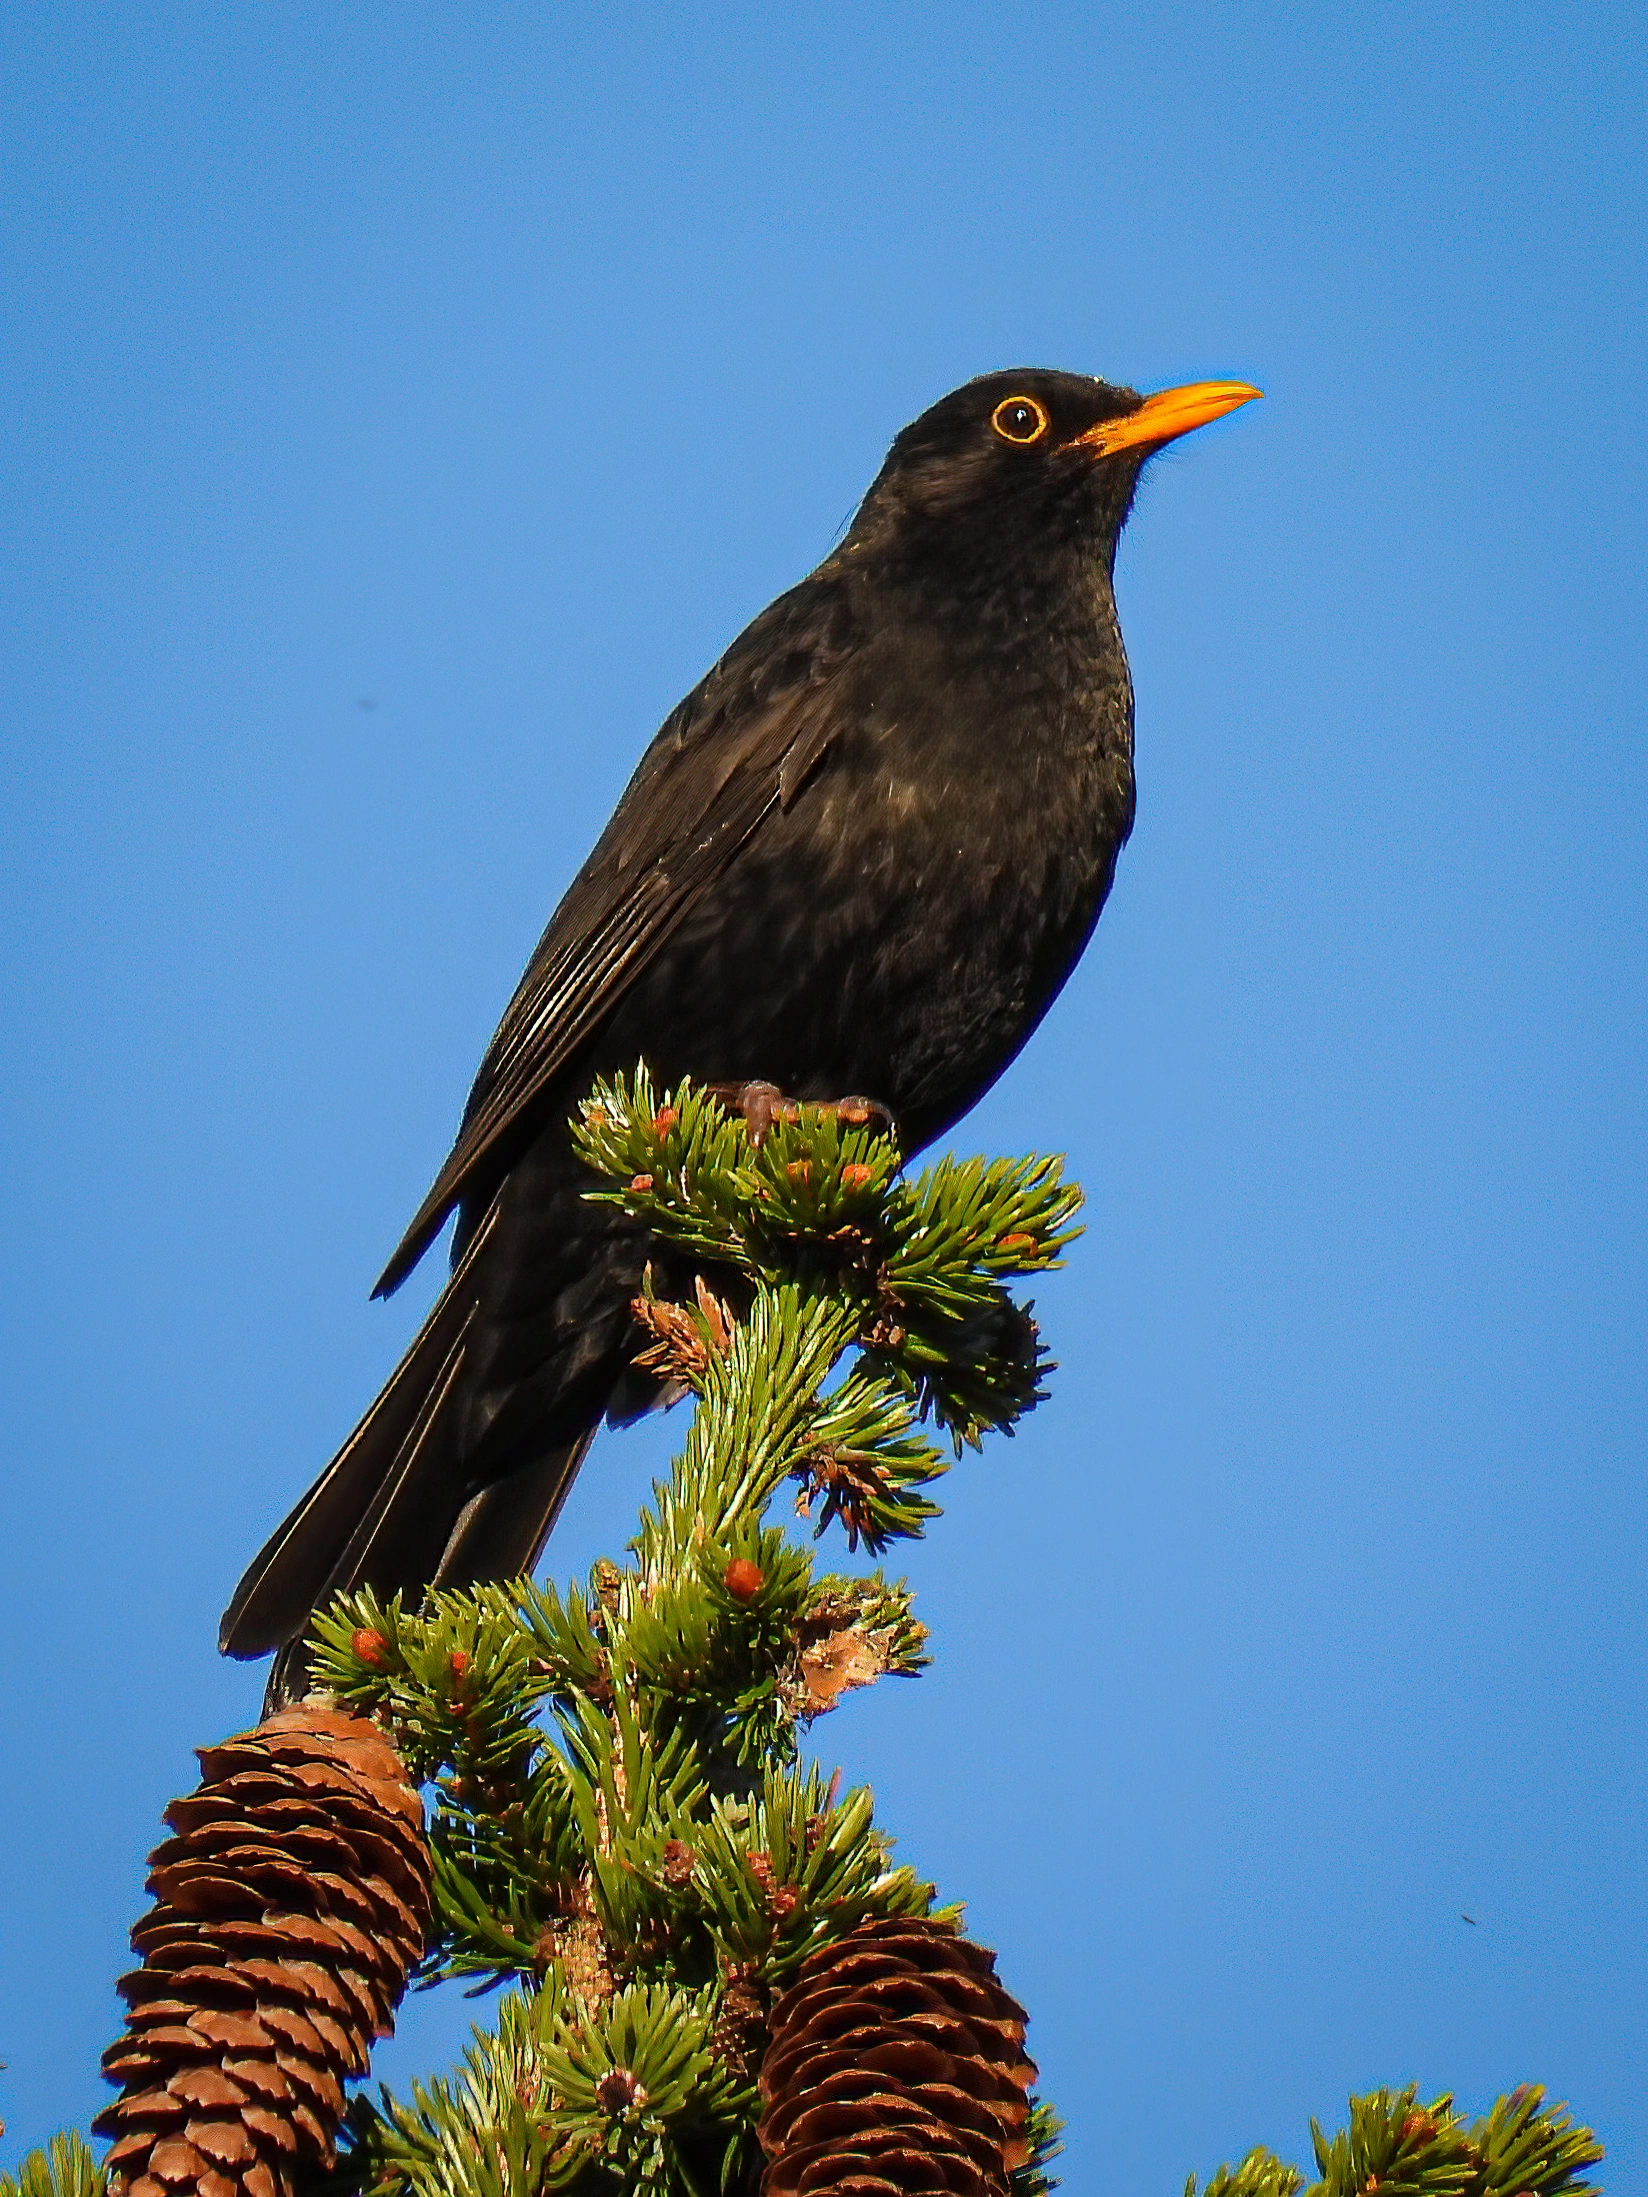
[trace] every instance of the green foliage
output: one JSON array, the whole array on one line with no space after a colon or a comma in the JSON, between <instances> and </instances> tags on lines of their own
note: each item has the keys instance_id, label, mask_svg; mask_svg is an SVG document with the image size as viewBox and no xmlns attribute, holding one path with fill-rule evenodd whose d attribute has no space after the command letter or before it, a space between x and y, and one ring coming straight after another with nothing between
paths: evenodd
<instances>
[{"instance_id":1,"label":"green foliage","mask_svg":"<svg viewBox=\"0 0 1648 2197\"><path fill-rule=\"evenodd\" d=\"M345 2181L425 2197L515 2197L540 2187L667 2192L741 2186L751 2164L761 2015L810 1953L868 1918L932 1913L934 1889L894 1862L866 1789L843 1792L799 1756L802 1735L850 1689L923 1667L925 1637L903 1580L816 1570L812 1548L766 1515L787 1481L818 1535L839 1519L849 1546L879 1551L938 1514L929 1490L947 1464L927 1425L955 1452L1032 1408L1044 1368L1032 1322L1005 1284L1058 1262L1079 1197L1047 1162L939 1167L907 1185L891 1140L808 1107L753 1145L742 1121L690 1087L658 1104L644 1071L598 1090L577 1133L602 1198L647 1221L661 1245L637 1308L654 1373L697 1404L668 1481L654 1488L627 1557L562 1590L521 1582L433 1594L419 1611L365 1592L344 1597L315 1623L316 1678L344 1704L383 1719L430 1794L437 1931L420 1976L512 1986L456 2078L352 2112ZM1038 2107L1031 2163L1014 2180L1018 2197L1040 2197L1058 2124Z\"/></svg>"},{"instance_id":2,"label":"green foliage","mask_svg":"<svg viewBox=\"0 0 1648 2197\"><path fill-rule=\"evenodd\" d=\"M644 1510L627 1556L563 1592L524 1583L435 1596L420 1614L358 1594L320 1620L321 1673L344 1701L390 1720L408 1757L434 1785L432 1824L440 1930L425 1972L515 1984L456 2079L354 2111L347 2172L358 2186L415 2197L524 2197L538 2189L693 2193L754 2186L754 2058L738 2012L772 2003L810 1951L868 1916L930 1913L934 1890L892 1862L865 1789L840 1794L798 1756L800 1735L851 1686L921 1668L925 1638L902 1580L815 1572L812 1554L765 1515L787 1481L818 1534L835 1521L873 1553L924 1530L948 1451L957 1455L1034 1407L1045 1370L1033 1322L1005 1285L1058 1263L1080 1198L1049 1160L942 1162L908 1183L891 1141L815 1108L778 1122L759 1147L712 1096L684 1088L659 1104L644 1070L597 1091L576 1134L604 1199L650 1225L662 1248L639 1305L655 1372L698 1402L679 1458ZM1600 2154L1588 2133L1520 2091L1471 2128L1412 2090L1353 2100L1348 2130L1317 2142L1318 2197L1587 2197L1581 2171ZM1300 2197L1304 2176L1265 2151L1209 2181L1202 2197ZM1039 2100L1011 2197L1046 2197L1061 2123Z\"/></svg>"},{"instance_id":3,"label":"green foliage","mask_svg":"<svg viewBox=\"0 0 1648 2197\"><path fill-rule=\"evenodd\" d=\"M1202 2197L1294 2197L1303 2185L1303 2174L1262 2148L1255 2147L1234 2169L1222 2165L1205 2186ZM1197 2179L1192 2173L1185 2186L1185 2197L1197 2197Z\"/></svg>"},{"instance_id":4,"label":"green foliage","mask_svg":"<svg viewBox=\"0 0 1648 2197\"><path fill-rule=\"evenodd\" d=\"M15 2176L0 2173L0 2197L104 2197L105 2177L86 2140L77 2132L72 2131L53 2136L45 2148L32 2150L20 2161Z\"/></svg>"},{"instance_id":5,"label":"green foliage","mask_svg":"<svg viewBox=\"0 0 1648 2197\"><path fill-rule=\"evenodd\" d=\"M659 1105L644 1068L597 1090L575 1139L590 1166L614 1184L598 1195L652 1226L661 1241L723 1270L756 1297L729 1364L690 1382L713 1408L700 1415L704 1445L682 1492L729 1492L760 1507L787 1472L827 1497L821 1524L840 1514L872 1550L916 1533L935 1510L915 1493L944 1469L937 1450L913 1430L931 1418L957 1453L992 1430L1006 1431L1041 1398L1045 1365L1033 1321L1003 1285L1057 1266L1074 1235L1080 1194L1051 1159L941 1161L912 1183L902 1178L893 1142L810 1106L775 1124L759 1147L711 1095L685 1086ZM841 1393L819 1400L817 1365L833 1366L850 1345L861 1354ZM717 1432L737 1446L745 1477L730 1476L711 1439ZM817 1466L846 1466L846 1484L872 1483L856 1501ZM734 1396L748 1415L741 1423L724 1413Z\"/></svg>"},{"instance_id":6,"label":"green foliage","mask_svg":"<svg viewBox=\"0 0 1648 2197\"><path fill-rule=\"evenodd\" d=\"M734 2167L748 2144L740 2126L750 2118L751 2093L728 2077L712 2049L709 1996L640 1985L621 1990L599 2009L585 2005L552 1973L536 1992L513 1992L502 2002L495 2032L476 2030L459 2078L415 2085L411 2107L387 2098L377 2110L358 2100L351 2113L345 2180L376 2191L441 2191L444 2197L522 2197L522 2193L582 2186L665 2193L695 2184L679 2172L683 2156L701 2155Z\"/></svg>"},{"instance_id":7,"label":"green foliage","mask_svg":"<svg viewBox=\"0 0 1648 2197\"><path fill-rule=\"evenodd\" d=\"M1010 2197L1049 2197L1049 2193L1060 2186L1058 2179L1047 2171L1053 2160L1063 2152L1062 2133L1065 2123L1045 2100L1035 2099L1031 2104L1024 2132L1029 2155L1022 2165L1010 2170L1008 2178Z\"/></svg>"},{"instance_id":8,"label":"green foliage","mask_svg":"<svg viewBox=\"0 0 1648 2197\"><path fill-rule=\"evenodd\" d=\"M1221 2167L1202 2192L1202 2197L1296 2197L1447 2197L1600 2197L1596 2186L1582 2177L1604 2154L1590 2131L1574 2124L1564 2106L1545 2109L1542 2090L1528 2085L1500 2098L1488 2114L1469 2125L1455 2113L1450 2095L1421 2106L1416 2084L1400 2092L1382 2090L1350 2101L1350 2123L1330 2140L1313 2120L1311 2128L1318 2180L1306 2187L1303 2174L1263 2150L1254 2150L1237 2168ZM1196 2177L1190 2176L1184 2197L1197 2197Z\"/></svg>"},{"instance_id":9,"label":"green foliage","mask_svg":"<svg viewBox=\"0 0 1648 2197\"><path fill-rule=\"evenodd\" d=\"M825 1108L796 1108L758 1144L714 1096L684 1086L660 1104L643 1068L598 1089L573 1130L598 1198L647 1224L659 1247L636 1307L651 1373L697 1405L667 1482L655 1485L626 1556L562 1590L523 1581L431 1594L418 1610L362 1591L339 1599L313 1626L316 1679L344 1705L382 1720L428 1793L436 1925L418 1980L501 1988L496 2017L452 2076L351 2106L334 2194L379 2197L733 2197L760 2182L756 2081L767 2010L807 1957L866 1918L932 1914L935 1890L893 1859L865 1788L843 1792L800 1752L808 1728L853 1688L923 1668L925 1636L903 1579L815 1570L812 1543L834 1523L873 1555L924 1531L947 1463L1035 1406L1046 1370L1033 1319L1007 1285L1059 1264L1081 1198L1050 1160L942 1162L908 1182L894 1142ZM1262 2149L1214 2174L1207 2197L1595 2197L1583 2176L1600 2147L1536 2090L1517 2091L1468 2128L1445 2097L1421 2108L1415 2089L1352 2100L1350 2125L1330 2142L1315 2127L1317 2183ZM79 2136L64 2136L0 2181L0 2197L104 2197L104 2176ZM1028 2159L1009 2175L1012 2197L1047 2197L1062 2124L1044 2101L1031 2102ZM795 1540L767 1512L787 1482L813 1533Z\"/></svg>"}]
</instances>

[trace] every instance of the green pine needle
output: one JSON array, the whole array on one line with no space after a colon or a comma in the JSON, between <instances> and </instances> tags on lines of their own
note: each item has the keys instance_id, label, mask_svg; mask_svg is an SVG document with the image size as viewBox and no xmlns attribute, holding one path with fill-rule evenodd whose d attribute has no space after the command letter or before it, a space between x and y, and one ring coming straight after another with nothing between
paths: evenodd
<instances>
[{"instance_id":1,"label":"green pine needle","mask_svg":"<svg viewBox=\"0 0 1648 2197\"><path fill-rule=\"evenodd\" d=\"M1201 2197L1295 2197L1437 2197L1601 2197L1597 2187L1582 2177L1604 2154L1590 2131L1573 2123L1565 2106L1545 2109L1542 2089L1529 2085L1499 2099L1487 2115L1469 2125L1456 2114L1448 2094L1421 2105L1416 2084L1398 2093L1384 2089L1350 2100L1349 2124L1330 2139L1315 2121L1310 2124L1318 2179L1306 2188L1303 2176L1265 2151L1255 2150L1236 2168L1220 2167ZM1194 2174L1186 2185L1186 2197L1197 2197Z\"/></svg>"},{"instance_id":2,"label":"green pine needle","mask_svg":"<svg viewBox=\"0 0 1648 2197\"><path fill-rule=\"evenodd\" d=\"M104 2197L106 2177L85 2139L75 2130L52 2136L46 2147L28 2152L19 2163L15 2174L0 2174L0 2197Z\"/></svg>"}]
</instances>

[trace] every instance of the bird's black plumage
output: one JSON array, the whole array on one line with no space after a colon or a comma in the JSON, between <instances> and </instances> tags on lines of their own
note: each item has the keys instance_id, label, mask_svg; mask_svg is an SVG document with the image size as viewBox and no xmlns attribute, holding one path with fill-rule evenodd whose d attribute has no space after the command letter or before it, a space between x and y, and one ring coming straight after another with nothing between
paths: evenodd
<instances>
[{"instance_id":1,"label":"bird's black plumage","mask_svg":"<svg viewBox=\"0 0 1648 2197\"><path fill-rule=\"evenodd\" d=\"M646 1060L661 1083L767 1081L799 1099L866 1093L889 1107L911 1151L951 1126L1007 1066L1045 1013L1091 934L1133 820L1132 691L1111 589L1114 553L1143 462L1160 443L1256 392L1185 406L1221 384L1152 398L1075 375L1015 369L957 389L901 433L839 548L756 619L665 723L545 932L482 1064L453 1151L378 1286L395 1289L456 1209L454 1272L427 1322L361 1426L247 1571L222 1626L226 1652L257 1655L295 1639L314 1606L342 1586L409 1587L515 1574L533 1563L602 1415L629 1395L630 1312L649 1247L638 1225L587 1203L566 1120L597 1074Z\"/></svg>"}]
</instances>

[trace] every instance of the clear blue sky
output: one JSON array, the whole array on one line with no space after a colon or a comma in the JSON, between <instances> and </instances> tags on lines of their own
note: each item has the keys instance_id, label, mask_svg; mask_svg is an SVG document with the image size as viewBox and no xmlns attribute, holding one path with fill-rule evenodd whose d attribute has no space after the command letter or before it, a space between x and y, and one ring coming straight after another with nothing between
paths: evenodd
<instances>
[{"instance_id":1,"label":"clear blue sky","mask_svg":"<svg viewBox=\"0 0 1648 2197\"><path fill-rule=\"evenodd\" d=\"M6 1779L0 2101L7 2155L93 2110L145 1853L198 1745L253 1717L261 1673L215 1658L216 1616L246 1556L376 1389L435 1277L383 1308L365 1292L444 1153L471 1071L529 947L658 720L752 613L824 553L900 423L974 371L1033 361L1136 381L1251 378L1268 396L1151 468L1118 577L1138 693L1141 818L1096 945L1030 1052L959 1135L963 1147L1063 1149L1091 1194L1089 1235L1039 1298L1062 1374L1025 1435L954 1474L948 1515L911 1564L940 1660L921 1683L859 1698L816 1734L999 1954L1070 2134L1069 2187L1146 2197L1263 2139L1295 2158L1351 2088L1416 2078L1471 2102L1542 2079L1603 2130L1618 2192L1648 2181L1644 1396L1644 36L1622 6L933 6L658 6L9 2L4 10L5 922ZM673 1425L602 1440L551 1559L565 1573L620 1542ZM411 2008L389 2072L443 2064L472 2010L444 1993Z\"/></svg>"}]
</instances>

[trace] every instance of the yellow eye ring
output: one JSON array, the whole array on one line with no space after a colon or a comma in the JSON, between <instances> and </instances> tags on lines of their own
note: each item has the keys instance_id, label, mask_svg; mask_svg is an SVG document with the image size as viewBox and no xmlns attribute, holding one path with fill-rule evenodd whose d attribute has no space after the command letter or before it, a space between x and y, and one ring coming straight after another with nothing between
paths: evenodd
<instances>
[{"instance_id":1,"label":"yellow eye ring","mask_svg":"<svg viewBox=\"0 0 1648 2197\"><path fill-rule=\"evenodd\" d=\"M1050 424L1049 414L1036 398L1026 395L1015 395L1004 399L995 409L991 418L991 426L1001 438L1017 446L1027 446L1040 440L1048 431Z\"/></svg>"}]
</instances>

